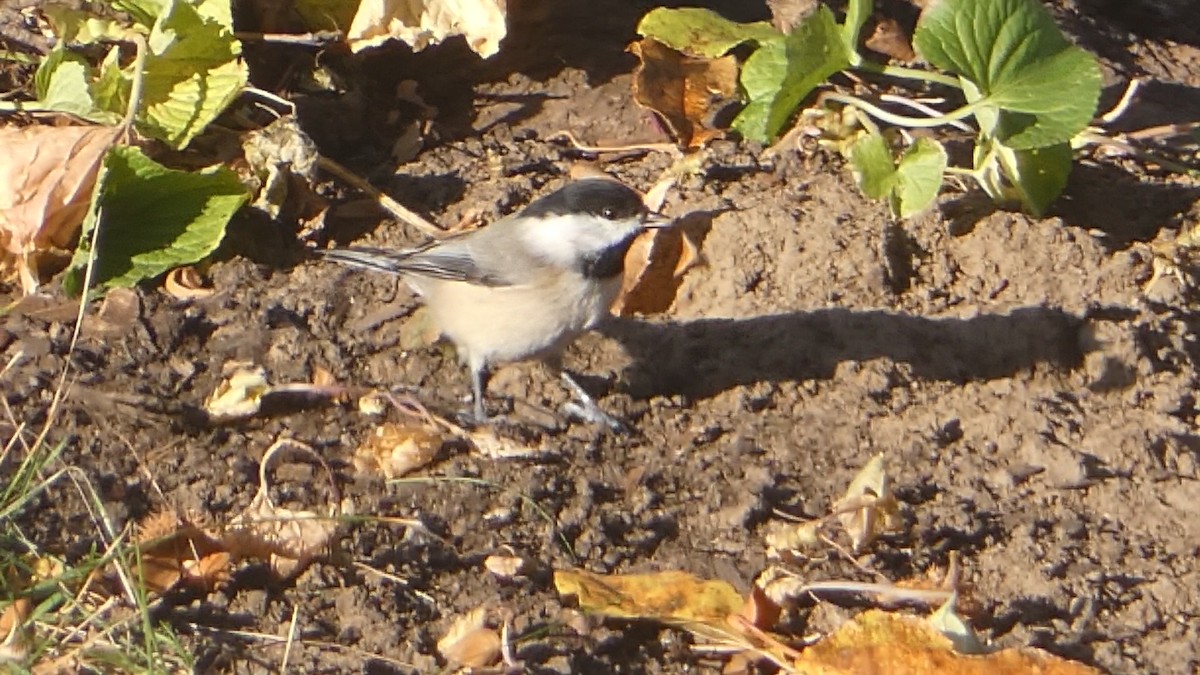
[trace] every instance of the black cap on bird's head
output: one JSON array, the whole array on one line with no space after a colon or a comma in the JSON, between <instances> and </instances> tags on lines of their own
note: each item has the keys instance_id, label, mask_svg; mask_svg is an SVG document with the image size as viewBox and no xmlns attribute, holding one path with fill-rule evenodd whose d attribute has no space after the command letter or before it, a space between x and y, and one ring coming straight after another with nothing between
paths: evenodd
<instances>
[{"instance_id":1,"label":"black cap on bird's head","mask_svg":"<svg viewBox=\"0 0 1200 675\"><path fill-rule=\"evenodd\" d=\"M519 213L521 217L543 219L554 216L575 215L590 215L613 221L630 219L648 215L648 211L639 193L631 188L616 181L600 178L589 178L571 182L552 193L533 202Z\"/></svg>"}]
</instances>

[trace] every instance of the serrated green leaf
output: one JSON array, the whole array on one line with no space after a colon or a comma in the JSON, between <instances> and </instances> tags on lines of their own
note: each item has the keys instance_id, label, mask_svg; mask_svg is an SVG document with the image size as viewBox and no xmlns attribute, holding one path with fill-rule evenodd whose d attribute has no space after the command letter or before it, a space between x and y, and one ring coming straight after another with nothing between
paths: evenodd
<instances>
[{"instance_id":1,"label":"serrated green leaf","mask_svg":"<svg viewBox=\"0 0 1200 675\"><path fill-rule=\"evenodd\" d=\"M99 227L93 282L97 288L127 287L176 267L196 262L214 251L223 237L228 221L249 196L236 174L223 167L215 167L198 172L187 172L168 169L148 158L137 147L118 147L109 152L100 171L91 209L84 223L80 243L64 281L64 289L73 294L80 292L90 252L88 244L93 229Z\"/></svg>"},{"instance_id":2,"label":"serrated green leaf","mask_svg":"<svg viewBox=\"0 0 1200 675\"><path fill-rule=\"evenodd\" d=\"M937 67L952 71L976 85L978 98L999 111L990 113L997 122L981 127L1011 147L1022 149L1052 145L1069 140L1089 123L1096 109L1102 80L1094 56L1068 42L1045 9L1035 0L942 0L925 10L914 35L914 46L923 57Z\"/></svg>"},{"instance_id":3,"label":"serrated green leaf","mask_svg":"<svg viewBox=\"0 0 1200 675\"><path fill-rule=\"evenodd\" d=\"M750 102L732 123L735 129L751 140L766 142L774 138L782 129L798 106L810 92L834 74L850 66L850 56L831 11L823 5L785 37L767 41L749 57L743 67L740 81Z\"/></svg>"},{"instance_id":4,"label":"serrated green leaf","mask_svg":"<svg viewBox=\"0 0 1200 675\"><path fill-rule=\"evenodd\" d=\"M893 212L903 218L908 218L922 211L933 203L943 182L943 178L948 161L946 152L940 143L930 138L920 138L911 146L905 150L897 167L892 200Z\"/></svg>"},{"instance_id":5,"label":"serrated green leaf","mask_svg":"<svg viewBox=\"0 0 1200 675\"><path fill-rule=\"evenodd\" d=\"M749 41L763 42L782 37L781 33L768 22L739 23L728 20L712 10L700 8L657 8L647 13L638 24L637 30L640 35L653 39L681 52L704 58L716 58L724 55L732 48Z\"/></svg>"},{"instance_id":6,"label":"serrated green leaf","mask_svg":"<svg viewBox=\"0 0 1200 675\"><path fill-rule=\"evenodd\" d=\"M888 142L881 134L864 134L849 147L849 159L859 187L871 199L882 199L890 193L895 181L896 168Z\"/></svg>"},{"instance_id":7,"label":"serrated green leaf","mask_svg":"<svg viewBox=\"0 0 1200 675\"><path fill-rule=\"evenodd\" d=\"M241 45L226 26L201 14L196 7L182 0L164 0L166 7L155 21L148 39L150 52L145 62L143 104L144 113L139 128L147 134L165 141L178 148L183 148L239 96L247 81L248 70L240 58ZM128 78L134 77L131 69L125 73Z\"/></svg>"}]
</instances>

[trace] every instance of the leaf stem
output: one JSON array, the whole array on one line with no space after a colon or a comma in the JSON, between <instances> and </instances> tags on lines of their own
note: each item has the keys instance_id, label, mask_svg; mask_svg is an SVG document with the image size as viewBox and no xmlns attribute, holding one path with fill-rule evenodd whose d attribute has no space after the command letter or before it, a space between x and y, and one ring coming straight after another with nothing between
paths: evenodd
<instances>
[{"instance_id":1,"label":"leaf stem","mask_svg":"<svg viewBox=\"0 0 1200 675\"><path fill-rule=\"evenodd\" d=\"M133 77L127 110L121 124L124 133L128 135L133 125L139 110L144 87L144 73L148 47L145 37L135 31L130 37L136 46L135 61L133 65Z\"/></svg>"},{"instance_id":2,"label":"leaf stem","mask_svg":"<svg viewBox=\"0 0 1200 675\"><path fill-rule=\"evenodd\" d=\"M986 104L987 99L981 99L950 112L934 117L918 118L905 116L892 113L856 97L834 93L827 93L821 96L821 100L831 100L855 107L887 123L908 128L931 128L951 124L958 120L963 119L973 114L979 108Z\"/></svg>"},{"instance_id":3,"label":"leaf stem","mask_svg":"<svg viewBox=\"0 0 1200 675\"><path fill-rule=\"evenodd\" d=\"M962 87L957 77L935 72L900 66L878 64L864 59L857 67L862 70L873 73L896 78L922 81L944 85L961 90Z\"/></svg>"}]
</instances>

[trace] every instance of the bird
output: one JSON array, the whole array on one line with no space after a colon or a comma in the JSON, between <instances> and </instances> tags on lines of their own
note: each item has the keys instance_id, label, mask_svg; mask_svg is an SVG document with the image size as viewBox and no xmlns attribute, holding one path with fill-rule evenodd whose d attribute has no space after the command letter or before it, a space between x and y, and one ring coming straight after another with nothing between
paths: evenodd
<instances>
[{"instance_id":1,"label":"bird","mask_svg":"<svg viewBox=\"0 0 1200 675\"><path fill-rule=\"evenodd\" d=\"M603 411L562 366L563 351L581 335L606 319L621 288L626 254L635 239L646 230L669 226L672 220L648 209L639 192L611 178L588 178L572 181L513 214L481 229L443 238L407 250L349 247L318 250L324 258L342 264L401 276L423 302L441 334L450 340L470 374L475 424L487 424L486 388L494 367L514 362L541 361L558 374L578 402L567 405L568 414L619 431L624 425Z\"/></svg>"}]
</instances>

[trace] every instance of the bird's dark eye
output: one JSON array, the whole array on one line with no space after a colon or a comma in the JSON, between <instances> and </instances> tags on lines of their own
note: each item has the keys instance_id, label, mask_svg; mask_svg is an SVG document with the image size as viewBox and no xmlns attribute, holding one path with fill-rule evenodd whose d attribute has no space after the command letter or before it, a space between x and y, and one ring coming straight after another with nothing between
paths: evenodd
<instances>
[{"instance_id":1,"label":"bird's dark eye","mask_svg":"<svg viewBox=\"0 0 1200 675\"><path fill-rule=\"evenodd\" d=\"M616 215L616 210L612 207L605 207L601 209L600 215L604 218L607 219L614 219Z\"/></svg>"}]
</instances>

